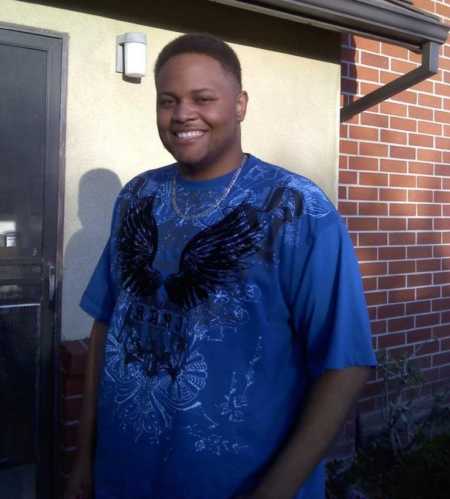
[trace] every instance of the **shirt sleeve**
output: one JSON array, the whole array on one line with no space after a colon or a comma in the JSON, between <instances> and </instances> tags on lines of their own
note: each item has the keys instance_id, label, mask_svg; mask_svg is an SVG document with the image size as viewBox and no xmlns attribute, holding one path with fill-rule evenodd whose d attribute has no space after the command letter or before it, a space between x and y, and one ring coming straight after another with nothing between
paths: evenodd
<instances>
[{"instance_id":1,"label":"shirt sleeve","mask_svg":"<svg viewBox=\"0 0 450 499\"><path fill-rule=\"evenodd\" d=\"M305 242L298 248L294 274L297 282L292 308L294 321L302 342L305 355L308 374L314 379L328 369L339 369L352 366L376 366L376 361L372 346L370 323L358 264L351 240L346 228L339 215L335 211L322 219L317 219L311 224L319 230L311 230Z\"/></svg>"},{"instance_id":2,"label":"shirt sleeve","mask_svg":"<svg viewBox=\"0 0 450 499\"><path fill-rule=\"evenodd\" d=\"M115 294L111 276L110 240L108 240L86 289L83 294L81 299L80 306L85 312L95 319L107 323L109 323L115 304Z\"/></svg>"}]
</instances>

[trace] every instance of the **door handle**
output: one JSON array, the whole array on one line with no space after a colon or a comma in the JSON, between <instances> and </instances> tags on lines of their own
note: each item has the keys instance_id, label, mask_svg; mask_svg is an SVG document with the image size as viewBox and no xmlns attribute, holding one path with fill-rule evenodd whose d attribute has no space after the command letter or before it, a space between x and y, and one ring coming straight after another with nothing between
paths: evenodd
<instances>
[{"instance_id":1,"label":"door handle","mask_svg":"<svg viewBox=\"0 0 450 499\"><path fill-rule=\"evenodd\" d=\"M48 265L48 301L50 306L53 306L55 301L56 291L56 270L54 265L50 263Z\"/></svg>"}]
</instances>

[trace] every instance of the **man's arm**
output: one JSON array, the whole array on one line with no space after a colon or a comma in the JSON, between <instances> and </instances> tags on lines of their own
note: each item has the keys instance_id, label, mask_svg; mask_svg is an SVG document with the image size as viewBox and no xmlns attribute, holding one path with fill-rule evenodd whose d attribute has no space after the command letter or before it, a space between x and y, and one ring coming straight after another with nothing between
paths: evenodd
<instances>
[{"instance_id":1,"label":"man's arm","mask_svg":"<svg viewBox=\"0 0 450 499\"><path fill-rule=\"evenodd\" d=\"M370 372L369 368L361 367L350 367L344 369L327 371L319 377L310 392L298 424L289 440L281 450L265 477L255 491L248 497L252 499L292 499L315 467L325 455L329 447L344 421L347 414L367 380Z\"/></svg>"},{"instance_id":2,"label":"man's arm","mask_svg":"<svg viewBox=\"0 0 450 499\"><path fill-rule=\"evenodd\" d=\"M78 452L70 479L65 497L67 499L75 499L81 494L84 499L90 499L92 495L92 457L95 434L96 413L97 391L100 371L103 364L103 357L105 337L107 325L99 321L94 321L90 335L84 385L83 399L78 438Z\"/></svg>"}]
</instances>

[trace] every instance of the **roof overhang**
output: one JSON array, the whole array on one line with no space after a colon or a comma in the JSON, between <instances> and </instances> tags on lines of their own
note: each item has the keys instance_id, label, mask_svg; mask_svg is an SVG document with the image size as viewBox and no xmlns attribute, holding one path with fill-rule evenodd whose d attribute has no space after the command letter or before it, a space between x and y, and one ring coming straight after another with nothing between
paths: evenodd
<instances>
[{"instance_id":1,"label":"roof overhang","mask_svg":"<svg viewBox=\"0 0 450 499\"><path fill-rule=\"evenodd\" d=\"M423 45L428 42L433 42L439 44L445 43L449 28L440 22L437 17L413 7L409 0L262 0L255 1L241 0L209 0L211 1L297 22L335 31L362 35L371 38L380 39L393 44L405 46L410 49L420 52Z\"/></svg>"},{"instance_id":2,"label":"roof overhang","mask_svg":"<svg viewBox=\"0 0 450 499\"><path fill-rule=\"evenodd\" d=\"M341 113L341 121L345 121L355 115L437 73L438 69L439 46L445 43L448 35L449 27L441 23L437 17L412 6L411 0L265 0L256 1L235 0L210 0L210 1L296 22L334 31L359 35L397 45L403 46L411 50L422 53L422 65L416 69L342 108Z\"/></svg>"}]
</instances>

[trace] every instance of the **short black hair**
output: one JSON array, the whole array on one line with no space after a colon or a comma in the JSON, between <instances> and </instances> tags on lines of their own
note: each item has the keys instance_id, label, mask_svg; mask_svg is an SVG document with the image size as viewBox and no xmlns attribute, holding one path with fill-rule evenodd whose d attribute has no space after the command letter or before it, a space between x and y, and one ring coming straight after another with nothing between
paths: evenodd
<instances>
[{"instance_id":1,"label":"short black hair","mask_svg":"<svg viewBox=\"0 0 450 499\"><path fill-rule=\"evenodd\" d=\"M179 36L170 42L162 49L157 58L154 68L154 75L156 79L164 64L170 59L175 56L188 53L202 54L213 58L219 62L225 70L233 75L236 79L240 87L242 87L241 65L237 55L231 47L221 39L206 33L192 33Z\"/></svg>"}]
</instances>

